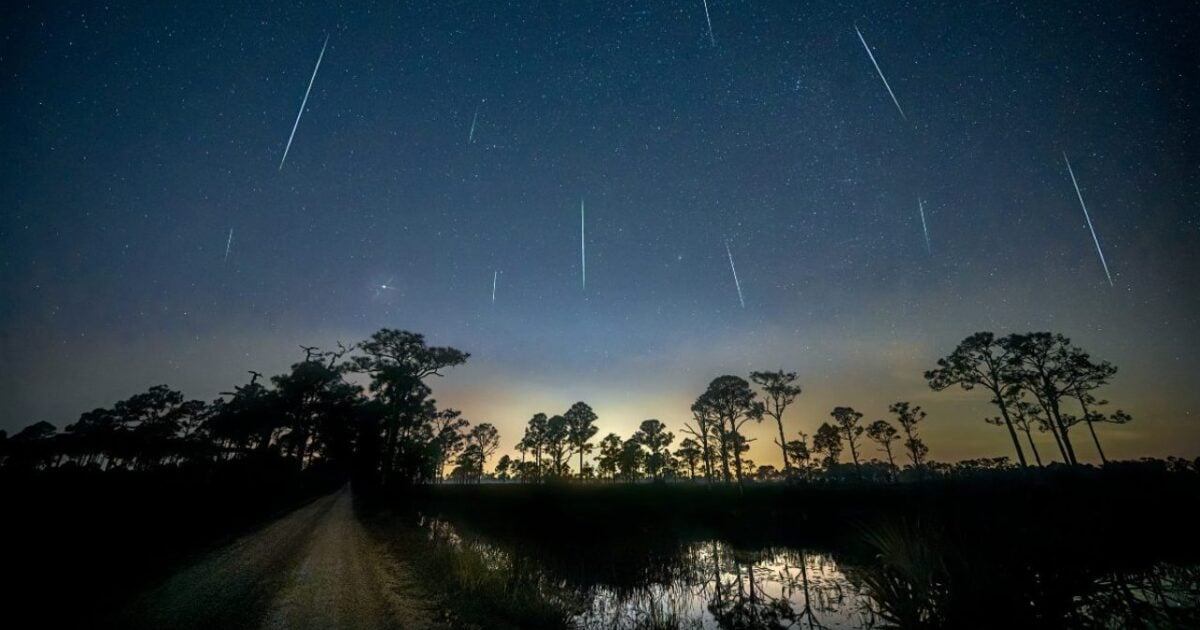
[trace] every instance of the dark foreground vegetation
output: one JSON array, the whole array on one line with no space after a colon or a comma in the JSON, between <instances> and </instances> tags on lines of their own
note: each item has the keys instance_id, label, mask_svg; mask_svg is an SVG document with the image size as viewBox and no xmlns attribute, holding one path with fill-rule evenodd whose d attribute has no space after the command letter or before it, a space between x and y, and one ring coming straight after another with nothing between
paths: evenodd
<instances>
[{"instance_id":1,"label":"dark foreground vegetation","mask_svg":"<svg viewBox=\"0 0 1200 630\"><path fill-rule=\"evenodd\" d=\"M36 627L99 627L137 592L159 580L193 556L220 545L344 484L344 479L334 471L318 468L302 471L278 459L248 460L213 466L190 466L141 471L99 471L73 467L35 472L0 469L0 538L3 542L0 579L5 586L5 616L9 621L37 619Z\"/></svg>"},{"instance_id":2,"label":"dark foreground vegetation","mask_svg":"<svg viewBox=\"0 0 1200 630\"><path fill-rule=\"evenodd\" d=\"M377 503L368 511L378 534L410 549L423 549L423 568L438 579L449 603L467 618L500 620L513 627L590 625L685 626L696 620L645 608L663 604L672 584L689 583L682 593L706 592L700 611L724 627L822 627L815 592L786 598L754 584L756 579L778 585L778 570L761 566L763 556L826 554L837 560L849 588L862 598L850 604L843 592L841 607L861 616L862 626L931 628L1194 627L1200 618L1200 542L1195 536L1194 506L1200 503L1200 477L1194 469L1147 461L1109 464L1105 469L1066 467L907 484L748 484L741 493L734 487L696 483L584 485L487 484L420 488ZM602 597L616 597L629 614L601 619L590 617ZM737 577L717 577L737 569Z\"/></svg>"}]
</instances>

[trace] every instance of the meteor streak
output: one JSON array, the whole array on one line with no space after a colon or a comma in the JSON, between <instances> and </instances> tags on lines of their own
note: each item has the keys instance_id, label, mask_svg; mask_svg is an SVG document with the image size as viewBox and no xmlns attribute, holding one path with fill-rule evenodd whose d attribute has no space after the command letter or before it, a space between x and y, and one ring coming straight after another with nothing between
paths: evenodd
<instances>
[{"instance_id":1,"label":"meteor streak","mask_svg":"<svg viewBox=\"0 0 1200 630\"><path fill-rule=\"evenodd\" d=\"M1110 273L1099 241L1096 232L1090 219L1090 215L1083 200L1077 181L1075 177L1068 158L1064 150L1063 156L1066 165L1086 219L1087 224L1092 236L1098 254L1110 286L1113 286L1113 281Z\"/></svg>"},{"instance_id":2,"label":"meteor streak","mask_svg":"<svg viewBox=\"0 0 1200 630\"><path fill-rule=\"evenodd\" d=\"M711 19L708 6L707 4L707 0L703 0L706 18L711 45L714 47L716 46L712 28Z\"/></svg>"},{"instance_id":3,"label":"meteor streak","mask_svg":"<svg viewBox=\"0 0 1200 630\"><path fill-rule=\"evenodd\" d=\"M739 299L742 308L745 308L745 304L740 286L740 282L737 275L733 259L728 242L725 243L729 260Z\"/></svg>"},{"instance_id":4,"label":"meteor streak","mask_svg":"<svg viewBox=\"0 0 1200 630\"><path fill-rule=\"evenodd\" d=\"M477 105L472 122L469 134L469 144L474 142L473 138L475 132L479 111L481 106L484 101L482 99L481 102Z\"/></svg>"},{"instance_id":5,"label":"meteor streak","mask_svg":"<svg viewBox=\"0 0 1200 630\"><path fill-rule=\"evenodd\" d=\"M281 171L293 140L308 99L318 70L329 39L327 35L317 61L307 89L288 141L279 168L280 172Z\"/></svg>"},{"instance_id":6,"label":"meteor streak","mask_svg":"<svg viewBox=\"0 0 1200 630\"><path fill-rule=\"evenodd\" d=\"M888 92L905 122L907 119L896 97L874 56L858 28L855 24L855 30L859 38L863 45Z\"/></svg>"},{"instance_id":7,"label":"meteor streak","mask_svg":"<svg viewBox=\"0 0 1200 630\"><path fill-rule=\"evenodd\" d=\"M227 244L225 252L224 261L227 261L230 251L232 241L233 233L233 229L231 226L227 240Z\"/></svg>"},{"instance_id":8,"label":"meteor streak","mask_svg":"<svg viewBox=\"0 0 1200 630\"><path fill-rule=\"evenodd\" d=\"M581 262L582 284L582 288L586 290L586 246L585 239L584 200L581 198L581 249Z\"/></svg>"},{"instance_id":9,"label":"meteor streak","mask_svg":"<svg viewBox=\"0 0 1200 630\"><path fill-rule=\"evenodd\" d=\"M492 293L492 302L494 305L495 301L496 291L498 276L498 270L494 272L493 286Z\"/></svg>"},{"instance_id":10,"label":"meteor streak","mask_svg":"<svg viewBox=\"0 0 1200 630\"><path fill-rule=\"evenodd\" d=\"M923 208L923 200L919 199L919 209L923 232L927 249L927 253L931 254L931 249L929 235L926 222L925 215Z\"/></svg>"}]
</instances>

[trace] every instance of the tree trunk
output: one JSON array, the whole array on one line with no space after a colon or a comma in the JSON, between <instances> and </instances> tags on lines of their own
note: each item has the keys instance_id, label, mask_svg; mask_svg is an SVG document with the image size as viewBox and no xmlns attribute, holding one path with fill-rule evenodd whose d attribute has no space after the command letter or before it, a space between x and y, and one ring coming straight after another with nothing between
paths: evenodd
<instances>
[{"instance_id":1,"label":"tree trunk","mask_svg":"<svg viewBox=\"0 0 1200 630\"><path fill-rule=\"evenodd\" d=\"M1039 397L1038 401L1043 410L1046 415L1046 426L1048 426L1052 435L1053 436L1065 463L1071 463L1064 446L1057 427L1056 422L1048 404L1044 402Z\"/></svg>"},{"instance_id":2,"label":"tree trunk","mask_svg":"<svg viewBox=\"0 0 1200 630\"><path fill-rule=\"evenodd\" d=\"M1027 434L1027 441L1028 441L1036 462L1039 467L1045 467L1041 459L1035 443L1032 438L1031 431L1024 429L1023 431Z\"/></svg>"},{"instance_id":3,"label":"tree trunk","mask_svg":"<svg viewBox=\"0 0 1200 630\"><path fill-rule=\"evenodd\" d=\"M786 441L781 416L776 416L779 435L779 445L781 449L783 460L784 471L787 478L791 477L790 473L791 467L789 462L787 450L785 445Z\"/></svg>"},{"instance_id":4,"label":"tree trunk","mask_svg":"<svg viewBox=\"0 0 1200 630\"><path fill-rule=\"evenodd\" d=\"M896 467L894 463L894 460L890 445L890 440L885 443L885 450L887 454L889 463L889 475L894 483L896 479Z\"/></svg>"},{"instance_id":5,"label":"tree trunk","mask_svg":"<svg viewBox=\"0 0 1200 630\"><path fill-rule=\"evenodd\" d=\"M846 429L847 440L855 467L857 477L861 480L862 476L861 469L857 453L855 442L850 429Z\"/></svg>"},{"instance_id":6,"label":"tree trunk","mask_svg":"<svg viewBox=\"0 0 1200 630\"><path fill-rule=\"evenodd\" d=\"M1027 467L1027 461L1022 449L1014 427L1007 410L1007 406L998 392L993 391L996 396L997 403L1000 409L1003 419L1008 430L1019 459L1020 464L1022 468Z\"/></svg>"},{"instance_id":7,"label":"tree trunk","mask_svg":"<svg viewBox=\"0 0 1200 630\"><path fill-rule=\"evenodd\" d=\"M734 448L735 468L737 484L740 490L742 487L742 467L740 454L741 450L740 445L735 443Z\"/></svg>"},{"instance_id":8,"label":"tree trunk","mask_svg":"<svg viewBox=\"0 0 1200 630\"><path fill-rule=\"evenodd\" d=\"M1063 443L1066 453L1069 457L1069 464L1078 464L1077 459L1068 435L1069 428L1063 423L1057 401L1051 401L1051 406L1053 413L1053 419L1059 426Z\"/></svg>"},{"instance_id":9,"label":"tree trunk","mask_svg":"<svg viewBox=\"0 0 1200 630\"><path fill-rule=\"evenodd\" d=\"M719 436L720 446L720 455L722 462L723 475L725 483L731 482L731 475L729 467L729 462L728 443L730 438L728 433L726 433L722 419L721 432L723 434Z\"/></svg>"},{"instance_id":10,"label":"tree trunk","mask_svg":"<svg viewBox=\"0 0 1200 630\"><path fill-rule=\"evenodd\" d=\"M706 482L711 484L712 480L712 454L708 444L708 427L705 425L700 425L700 435L705 476Z\"/></svg>"},{"instance_id":11,"label":"tree trunk","mask_svg":"<svg viewBox=\"0 0 1200 630\"><path fill-rule=\"evenodd\" d=\"M1077 396L1080 403L1083 414L1084 421L1086 422L1102 462L1102 464L1106 465L1107 461L1106 457L1101 447L1096 433L1094 429L1094 425L1090 419L1090 414L1085 401L1084 397L1081 392L1077 392Z\"/></svg>"}]
</instances>

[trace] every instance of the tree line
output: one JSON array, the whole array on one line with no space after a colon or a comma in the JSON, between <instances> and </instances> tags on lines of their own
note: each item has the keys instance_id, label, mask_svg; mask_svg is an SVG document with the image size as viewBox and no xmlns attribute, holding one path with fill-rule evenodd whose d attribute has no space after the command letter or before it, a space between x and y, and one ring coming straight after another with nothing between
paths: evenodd
<instances>
[{"instance_id":1,"label":"tree line","mask_svg":"<svg viewBox=\"0 0 1200 630\"><path fill-rule=\"evenodd\" d=\"M634 434L624 439L612 432L594 444L596 414L582 401L561 415L534 414L515 447L521 458L501 457L495 475L502 480L540 481L573 478L635 481L644 478L676 477L739 484L746 479L786 479L845 478L891 480L1012 467L1008 457L972 459L954 465L931 461L921 431L928 414L919 406L902 400L888 406L889 419L863 420L864 414L849 406L836 406L811 436L799 430L790 440L784 414L802 393L795 371L752 371L748 380L736 375L717 376L691 406L692 419L679 430L685 436L672 451L676 436L658 419L645 420ZM1018 432L1022 433L1037 466L1047 465L1033 439L1034 432L1052 435L1064 464L1079 464L1069 430L1084 424L1103 464L1108 462L1096 431L1097 424L1125 424L1133 418L1121 409L1105 415L1100 409L1109 403L1096 397L1097 390L1110 382L1117 370L1109 361L1096 360L1061 334L1039 332L998 337L983 331L966 338L924 376L932 390L941 391L957 385L968 391L979 387L990 393L1000 415L984 421L1008 429L1020 468L1029 466ZM744 427L768 421L775 426L773 441L781 456L782 470L770 465L756 466L746 455L754 438L747 438ZM599 446L594 463L583 460ZM1078 405L1077 414L1069 411L1070 404ZM577 455L578 467L572 468L571 459Z\"/></svg>"},{"instance_id":2,"label":"tree line","mask_svg":"<svg viewBox=\"0 0 1200 630\"><path fill-rule=\"evenodd\" d=\"M304 356L288 372L264 380L260 373L210 403L186 398L163 384L104 408L88 411L61 431L45 421L32 424L11 437L0 432L0 461L5 467L39 469L73 466L101 470L135 470L249 459L286 460L301 468L317 465L338 466L385 483L478 482L486 478L532 482L569 479L624 480L686 478L741 485L746 479L831 479L892 480L952 472L967 466L979 469L1010 467L1006 456L950 465L932 462L921 433L927 412L905 400L888 406L890 418L864 422L864 414L849 406L836 406L811 436L788 428L787 412L802 393L796 373L781 370L715 377L691 405L691 419L679 429L681 440L658 419L646 419L628 439L611 432L596 442L598 415L581 400L559 415L534 414L514 448L519 456L502 455L492 473L486 467L500 445L499 431L490 423L471 424L459 411L438 406L426 381L466 362L470 354L453 348L428 346L421 334L384 328L360 343L329 350L301 346ZM1083 424L1103 464L1108 462L1095 427L1129 422L1132 417L1121 409L1105 415L1098 392L1118 371L1109 361L1096 360L1061 334L1039 332L998 337L987 331L967 337L923 375L934 392L957 387L987 392L999 414L984 421L1006 429L1021 468L1029 465L1025 447L1038 467L1048 463L1032 437L1035 432L1051 435L1063 463L1078 464L1071 430ZM770 422L783 467L758 466L748 457L751 441L745 427Z\"/></svg>"},{"instance_id":3,"label":"tree line","mask_svg":"<svg viewBox=\"0 0 1200 630\"><path fill-rule=\"evenodd\" d=\"M467 477L480 478L485 460L495 451L499 440L496 428L486 422L473 426L454 409L439 409L427 381L466 361L470 354L453 348L429 346L421 334L384 328L359 343L330 350L302 346L303 357L285 373L267 379L252 370L250 380L211 402L185 399L182 393L161 384L107 407L87 411L61 431L46 421L37 422L9 437L0 431L0 463L8 469L41 469L72 467L96 470L150 470L167 466L207 465L235 461L286 461L297 467L333 466L383 482L414 483L437 481L451 458Z\"/></svg>"},{"instance_id":4,"label":"tree line","mask_svg":"<svg viewBox=\"0 0 1200 630\"><path fill-rule=\"evenodd\" d=\"M848 448L858 477L863 477L863 467L878 463L861 461L861 436L864 432L888 454L888 469L897 469L892 443L903 438L902 447L916 469L924 466L928 450L918 435L918 425L926 415L920 408L903 401L891 406L901 430L880 419L864 430L859 421L863 415L848 407L836 407L831 414L835 423L823 422L810 443L806 433L787 441L784 414L801 392L796 373L780 371L751 373L749 381L733 374L716 377L691 406L692 420L680 430L685 435L672 450L676 436L659 419L646 419L628 439L611 432L595 443L597 416L589 405L579 401L561 415L536 414L528 421L523 437L514 446L520 457L502 456L495 470L496 479L531 482L568 479L587 480L636 481L644 479L684 478L738 484L747 479L812 478L821 475L833 476L844 473L840 458ZM783 471L769 465L758 466L746 455L754 438L745 437L746 425L772 419L780 436L775 440L783 459ZM594 462L585 461L584 456L596 451ZM895 478L894 472L884 471L889 478ZM578 468L570 464L577 457Z\"/></svg>"}]
</instances>

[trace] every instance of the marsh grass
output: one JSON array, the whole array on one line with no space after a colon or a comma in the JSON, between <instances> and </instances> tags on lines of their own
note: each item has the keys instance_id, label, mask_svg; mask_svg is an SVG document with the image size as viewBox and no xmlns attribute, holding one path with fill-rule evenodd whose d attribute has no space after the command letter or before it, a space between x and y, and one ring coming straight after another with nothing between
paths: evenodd
<instances>
[{"instance_id":1,"label":"marsh grass","mask_svg":"<svg viewBox=\"0 0 1200 630\"><path fill-rule=\"evenodd\" d=\"M460 535L447 522L430 519L412 518L393 513L381 514L375 511L367 519L376 536L385 541L389 553L407 563L424 582L430 592L439 593L438 601L433 602L441 611L446 622L455 627L502 628L565 628L582 607L578 596L557 584L551 583L542 572L523 569L521 559L491 546L480 544Z\"/></svg>"},{"instance_id":2,"label":"marsh grass","mask_svg":"<svg viewBox=\"0 0 1200 630\"><path fill-rule=\"evenodd\" d=\"M379 497L400 523L386 529L445 596L445 605L461 622L486 627L596 627L651 628L689 627L699 622L756 625L840 618L844 624L929 628L984 627L1095 627L1099 617L1158 621L1133 627L1195 627L1200 549L1189 512L1200 499L1196 477L1117 468L1112 470L1059 470L981 480L948 480L909 484L748 485L744 490L700 484L491 484L425 487ZM835 568L826 575L812 558L828 558ZM1165 562L1186 568L1177 574L1161 572ZM762 583L779 593L765 598ZM859 611L859 594L869 600Z\"/></svg>"}]
</instances>

